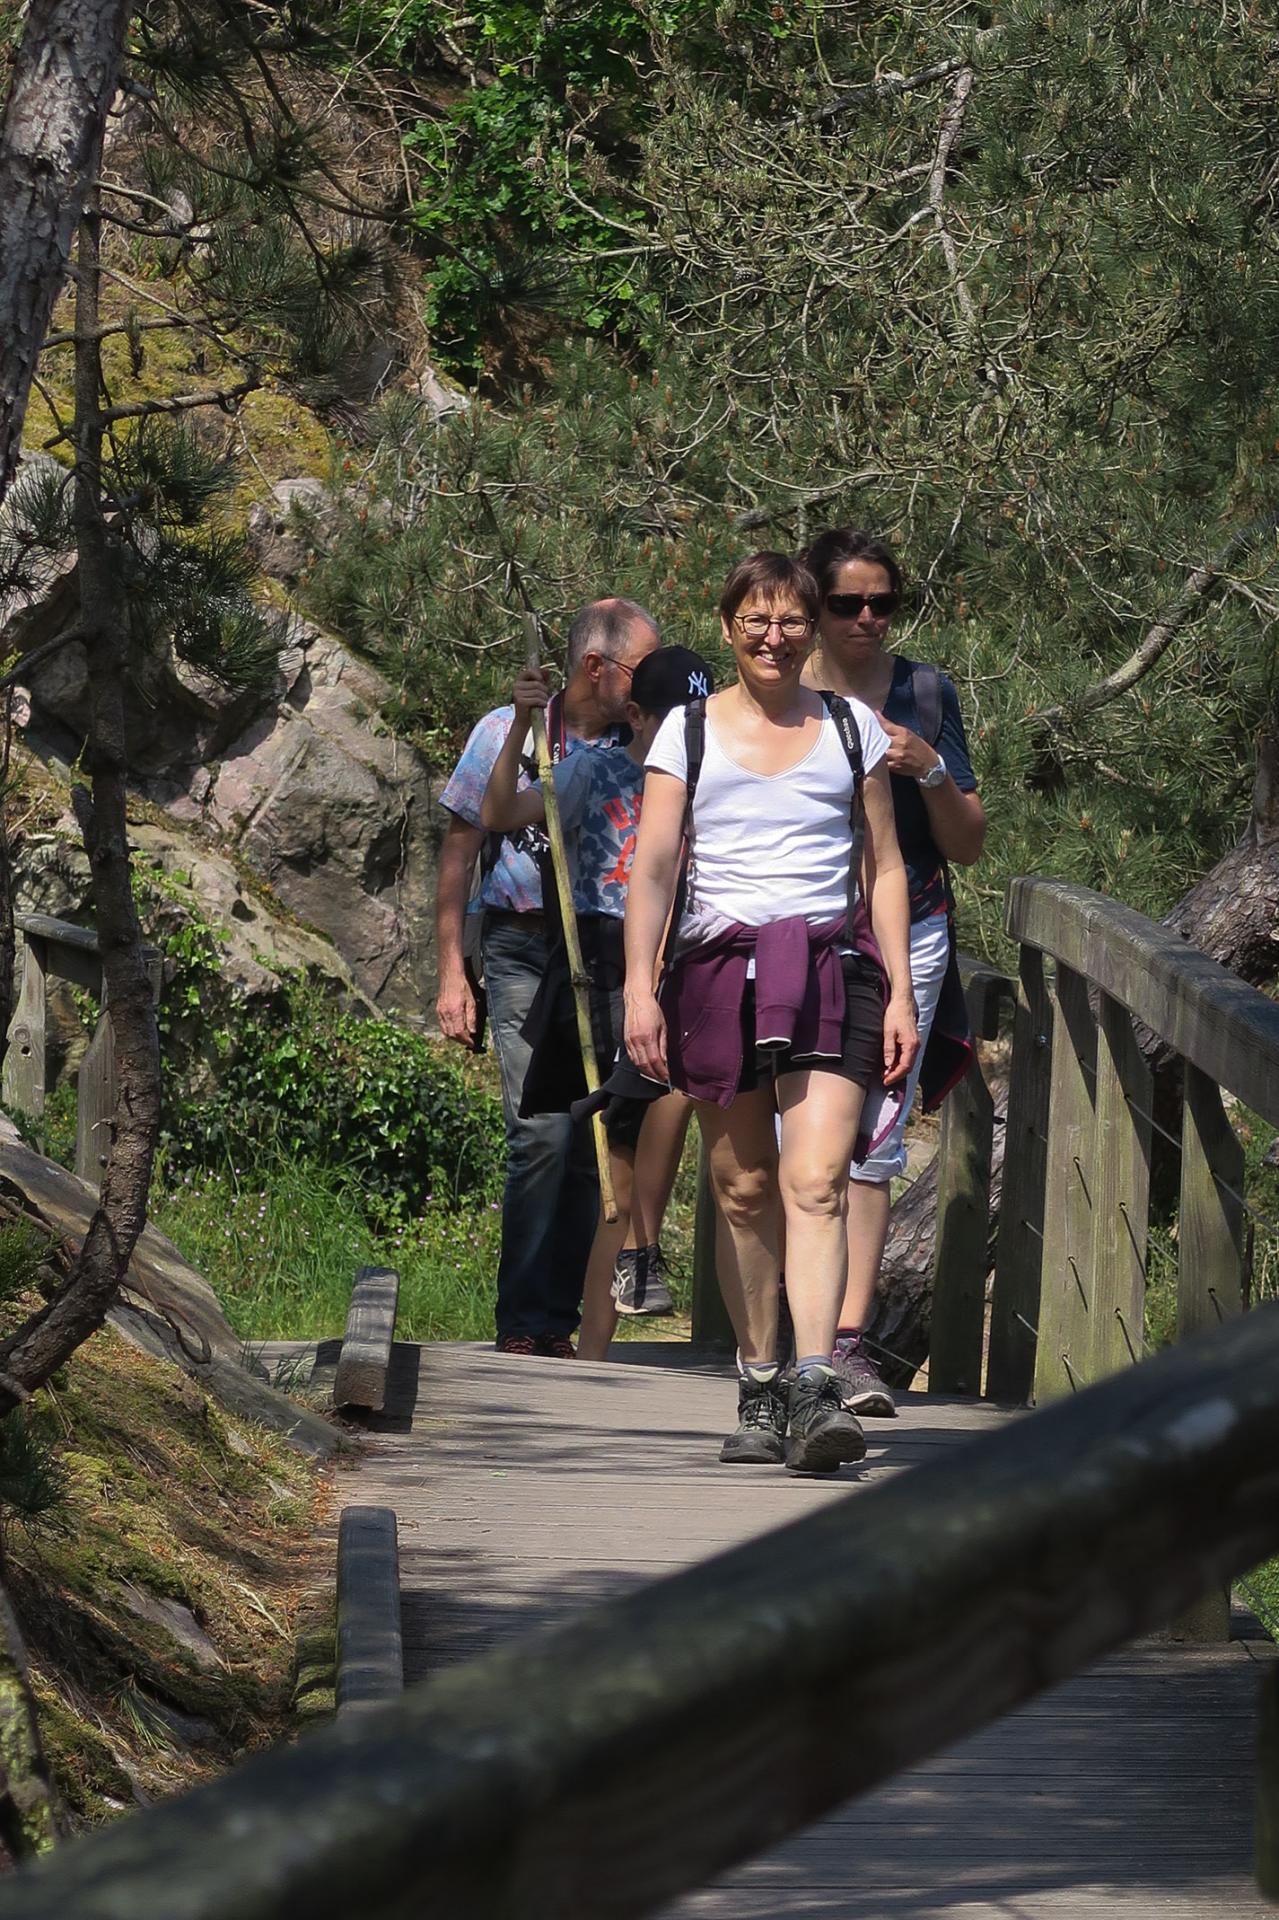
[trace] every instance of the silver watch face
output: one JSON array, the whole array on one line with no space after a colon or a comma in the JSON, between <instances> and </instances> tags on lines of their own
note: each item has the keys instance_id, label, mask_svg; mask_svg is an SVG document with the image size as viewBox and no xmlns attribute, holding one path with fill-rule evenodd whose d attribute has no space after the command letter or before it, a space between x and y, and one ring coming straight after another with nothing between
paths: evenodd
<instances>
[{"instance_id":1,"label":"silver watch face","mask_svg":"<svg viewBox=\"0 0 1279 1920\"><path fill-rule=\"evenodd\" d=\"M941 785L947 777L947 770L944 762L940 757L935 765L923 776L919 776L919 783L923 788L931 790Z\"/></svg>"}]
</instances>

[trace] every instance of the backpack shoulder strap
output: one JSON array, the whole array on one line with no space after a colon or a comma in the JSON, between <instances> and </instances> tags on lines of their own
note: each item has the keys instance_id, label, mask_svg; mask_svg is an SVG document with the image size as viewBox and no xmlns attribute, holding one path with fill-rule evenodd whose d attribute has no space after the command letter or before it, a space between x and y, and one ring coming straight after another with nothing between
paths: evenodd
<instances>
[{"instance_id":1,"label":"backpack shoulder strap","mask_svg":"<svg viewBox=\"0 0 1279 1920\"><path fill-rule=\"evenodd\" d=\"M665 976L673 961L688 894L688 880L693 802L704 758L706 717L706 702L703 697L688 702L684 709L684 736L686 760L686 795L684 807L680 864L674 899L663 950L661 971Z\"/></svg>"},{"instance_id":2,"label":"backpack shoulder strap","mask_svg":"<svg viewBox=\"0 0 1279 1920\"><path fill-rule=\"evenodd\" d=\"M912 668L911 679L912 693L920 724L920 735L931 745L935 746L940 735L942 722L941 677L938 668L928 663L918 663Z\"/></svg>"},{"instance_id":3,"label":"backpack shoulder strap","mask_svg":"<svg viewBox=\"0 0 1279 1920\"><path fill-rule=\"evenodd\" d=\"M684 710L684 734L687 769L686 774L686 827L703 762L705 747L706 703L704 697L689 701Z\"/></svg>"},{"instance_id":4,"label":"backpack shoulder strap","mask_svg":"<svg viewBox=\"0 0 1279 1920\"><path fill-rule=\"evenodd\" d=\"M861 870L864 833L864 760L860 732L848 699L829 690L822 690L821 697L834 724L853 775L853 791L850 807L851 842L847 894L846 931L849 941L853 942Z\"/></svg>"},{"instance_id":5,"label":"backpack shoulder strap","mask_svg":"<svg viewBox=\"0 0 1279 1920\"><path fill-rule=\"evenodd\" d=\"M861 788L864 777L864 763L860 732L848 701L845 697L829 690L821 690L821 697L837 729L844 752L854 776L856 802L860 803Z\"/></svg>"}]
</instances>

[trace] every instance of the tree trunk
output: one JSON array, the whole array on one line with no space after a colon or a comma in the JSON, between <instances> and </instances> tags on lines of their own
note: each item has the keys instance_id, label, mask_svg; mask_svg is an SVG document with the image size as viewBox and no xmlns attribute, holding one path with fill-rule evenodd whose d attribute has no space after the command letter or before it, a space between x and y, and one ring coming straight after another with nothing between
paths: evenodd
<instances>
[{"instance_id":1,"label":"tree trunk","mask_svg":"<svg viewBox=\"0 0 1279 1920\"><path fill-rule=\"evenodd\" d=\"M0 1067L7 1051L8 1034L14 1008L16 956L12 848L10 837L8 808L11 773L12 719L12 690L6 689L3 698L3 712L0 716L0 726L3 730L3 743L0 752Z\"/></svg>"},{"instance_id":2,"label":"tree trunk","mask_svg":"<svg viewBox=\"0 0 1279 1920\"><path fill-rule=\"evenodd\" d=\"M152 996L131 888L127 840L124 616L101 496L102 418L98 334L99 216L91 203L82 221L78 253L76 381L76 539L82 634L88 661L91 713L85 757L92 771L92 795L77 787L71 795L89 859L105 996L113 1028L118 1092L100 1198L72 1272L48 1306L0 1344L0 1416L12 1408L17 1396L4 1382L29 1391L44 1382L104 1320L118 1293L145 1218L160 1112L160 1052Z\"/></svg>"},{"instance_id":3,"label":"tree trunk","mask_svg":"<svg viewBox=\"0 0 1279 1920\"><path fill-rule=\"evenodd\" d=\"M1164 924L1254 986L1268 988L1279 975L1279 718L1277 714L1259 743L1251 813L1247 827L1237 843L1166 917Z\"/></svg>"},{"instance_id":4,"label":"tree trunk","mask_svg":"<svg viewBox=\"0 0 1279 1920\"><path fill-rule=\"evenodd\" d=\"M19 1625L5 1589L0 1584L0 1843L15 1862L49 1850L65 1829L65 1821L41 1745L37 1715L30 1688L26 1655Z\"/></svg>"},{"instance_id":5,"label":"tree trunk","mask_svg":"<svg viewBox=\"0 0 1279 1920\"><path fill-rule=\"evenodd\" d=\"M127 0L30 0L0 131L0 500L13 479L36 364L63 281L85 187L99 172L106 117L114 97L130 8Z\"/></svg>"},{"instance_id":6,"label":"tree trunk","mask_svg":"<svg viewBox=\"0 0 1279 1920\"><path fill-rule=\"evenodd\" d=\"M1278 715L1259 743L1251 815L1239 842L1182 898L1163 923L1256 988L1267 989L1279 978L1279 719ZM927 1357L930 1327L937 1175L935 1162L894 1204L875 1308L867 1334L885 1356L884 1371L891 1384L905 1386ZM1154 1072L1154 1113L1161 1126L1175 1134L1180 1121L1180 1065L1176 1055L1146 1034L1143 1047ZM993 1149L991 1240L997 1229L1007 1087L994 1088L997 1115ZM1175 1194L1179 1156L1156 1137L1152 1201Z\"/></svg>"},{"instance_id":7,"label":"tree trunk","mask_svg":"<svg viewBox=\"0 0 1279 1920\"><path fill-rule=\"evenodd\" d=\"M877 1352L885 1378L891 1386L908 1387L916 1371L927 1361L931 1328L932 1276L937 1224L936 1213L939 1166L936 1157L891 1208L888 1235L872 1317L865 1333ZM1008 1087L1005 1080L990 1083L995 1112L992 1152L990 1246L992 1253L999 1214Z\"/></svg>"}]
</instances>

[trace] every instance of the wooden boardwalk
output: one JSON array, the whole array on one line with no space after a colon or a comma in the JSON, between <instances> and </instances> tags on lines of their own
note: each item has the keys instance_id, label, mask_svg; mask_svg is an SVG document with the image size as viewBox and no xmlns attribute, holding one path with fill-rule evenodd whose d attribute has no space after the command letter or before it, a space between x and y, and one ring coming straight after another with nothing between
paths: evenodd
<instances>
[{"instance_id":1,"label":"wooden boardwalk","mask_svg":"<svg viewBox=\"0 0 1279 1920\"><path fill-rule=\"evenodd\" d=\"M727 1372L690 1363L686 1349L656 1345L620 1349L628 1364L595 1365L498 1356L486 1347L397 1347L388 1401L360 1464L342 1479L343 1500L392 1506L399 1516L406 1678L410 1681L730 1547L989 1430L1007 1416L985 1404L908 1395L898 1421L868 1423L869 1457L834 1483L793 1479L776 1469L720 1467L715 1454L734 1402ZM670 1909L665 1920L1106 1920L1259 1920L1272 1913L1250 1884L1252 1750L1258 1664L1270 1656L1270 1642L1245 1638L1218 1652L1143 1646L1116 1657ZM838 1727L831 1739L857 1739L856 1727Z\"/></svg>"}]
</instances>

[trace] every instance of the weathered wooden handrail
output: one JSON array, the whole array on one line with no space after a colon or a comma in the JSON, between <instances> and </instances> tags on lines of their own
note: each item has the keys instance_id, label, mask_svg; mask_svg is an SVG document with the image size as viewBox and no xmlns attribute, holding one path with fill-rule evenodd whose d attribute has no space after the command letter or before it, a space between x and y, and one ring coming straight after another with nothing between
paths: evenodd
<instances>
[{"instance_id":1,"label":"weathered wooden handrail","mask_svg":"<svg viewBox=\"0 0 1279 1920\"><path fill-rule=\"evenodd\" d=\"M3 1072L4 1106L39 1123L44 1115L47 1086L46 1067L47 983L59 978L97 995L100 1014L91 1041L81 1062L77 1082L77 1133L75 1173L96 1187L106 1160L106 1138L116 1099L114 1033L106 1000L97 933L45 914L14 916L23 954L21 988L9 1032ZM160 955L155 948L143 949L157 999L160 985Z\"/></svg>"},{"instance_id":2,"label":"weathered wooden handrail","mask_svg":"<svg viewBox=\"0 0 1279 1920\"><path fill-rule=\"evenodd\" d=\"M1169 1129L1155 1118L1153 1078L1133 1022L1180 1055L1184 1066L1178 1235L1178 1335L1215 1323L1242 1311L1243 1151L1222 1105L1222 1088L1279 1126L1279 1006L1168 930L1089 889L1052 880L1018 879L1008 889L1007 930L1021 944L1024 1011L1013 1066L1024 1074L1019 1105L1010 1094L1005 1169L1029 1147L1043 1181L1037 1203L1024 1178L1014 1193L1006 1173L999 1236L1021 1235L1012 1258L996 1264L989 1388L1014 1376L1024 1391L1026 1363L1033 1354L1035 1399L1043 1402L1132 1363L1142 1355L1153 1132ZM1225 1592L1200 1608L1190 1628L1201 1638L1223 1638L1230 1628ZM1031 1339L1018 1350L1008 1334L1017 1320Z\"/></svg>"},{"instance_id":3,"label":"weathered wooden handrail","mask_svg":"<svg viewBox=\"0 0 1279 1920\"><path fill-rule=\"evenodd\" d=\"M1017 878L1008 887L1005 927L1012 938L1049 956L1108 995L1206 1076L1279 1127L1279 1005L1191 946L1181 936L1148 920L1133 909L1084 887L1049 879Z\"/></svg>"},{"instance_id":4,"label":"weathered wooden handrail","mask_svg":"<svg viewBox=\"0 0 1279 1920\"><path fill-rule=\"evenodd\" d=\"M5 1883L8 1920L283 1920L286 1910L317 1920L391 1920L418 1910L506 1920L624 1920L653 1910L1074 1673L1279 1547L1279 1303L1209 1332L939 1460L830 1504L783 1529L541 1634L435 1677L403 1697L250 1763L218 1782L84 1839Z\"/></svg>"},{"instance_id":5,"label":"weathered wooden handrail","mask_svg":"<svg viewBox=\"0 0 1279 1920\"><path fill-rule=\"evenodd\" d=\"M938 1146L937 1204L928 1377L931 1392L978 1394L981 1390L985 1324L985 1293L990 1227L991 1171L995 1116L994 1102L979 1060L974 1060L967 1074L949 1093L942 1107L941 1137ZM961 954L960 964L971 1034L976 1041L997 1039L1004 1007L1015 1002L1015 985L1007 976L983 962Z\"/></svg>"}]
</instances>

